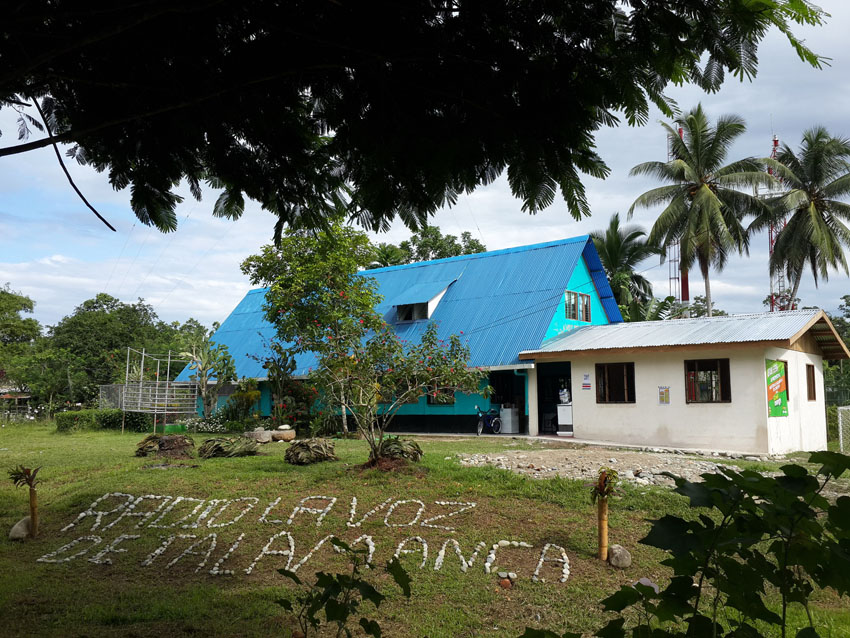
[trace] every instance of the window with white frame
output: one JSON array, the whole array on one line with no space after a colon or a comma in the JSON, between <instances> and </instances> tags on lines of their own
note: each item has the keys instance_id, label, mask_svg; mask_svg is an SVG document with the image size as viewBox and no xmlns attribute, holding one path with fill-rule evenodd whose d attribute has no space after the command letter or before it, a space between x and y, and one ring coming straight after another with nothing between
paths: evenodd
<instances>
[{"instance_id":1,"label":"window with white frame","mask_svg":"<svg viewBox=\"0 0 850 638\"><path fill-rule=\"evenodd\" d=\"M578 321L587 322L591 322L591 304L590 295L571 291L565 291L565 314L566 318Z\"/></svg>"}]
</instances>

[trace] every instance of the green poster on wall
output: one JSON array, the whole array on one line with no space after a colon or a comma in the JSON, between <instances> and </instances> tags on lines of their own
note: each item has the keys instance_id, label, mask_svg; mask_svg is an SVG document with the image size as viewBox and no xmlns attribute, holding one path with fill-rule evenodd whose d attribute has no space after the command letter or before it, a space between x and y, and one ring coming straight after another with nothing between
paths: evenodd
<instances>
[{"instance_id":1,"label":"green poster on wall","mask_svg":"<svg viewBox=\"0 0 850 638\"><path fill-rule=\"evenodd\" d=\"M766 360L766 369L768 412L770 417L779 417L788 416L787 389L785 363L782 361Z\"/></svg>"}]
</instances>

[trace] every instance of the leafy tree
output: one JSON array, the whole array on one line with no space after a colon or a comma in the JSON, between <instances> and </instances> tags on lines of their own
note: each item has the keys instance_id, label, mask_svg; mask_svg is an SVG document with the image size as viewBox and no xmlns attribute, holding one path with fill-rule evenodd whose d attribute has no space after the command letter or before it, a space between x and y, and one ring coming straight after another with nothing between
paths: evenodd
<instances>
[{"instance_id":1,"label":"leafy tree","mask_svg":"<svg viewBox=\"0 0 850 638\"><path fill-rule=\"evenodd\" d=\"M790 292L786 290L783 294L774 294L773 297L769 294L762 300L762 304L765 308L770 309L772 300L775 308L788 310L800 308L801 300L802 299L798 298L791 299Z\"/></svg>"},{"instance_id":2,"label":"leafy tree","mask_svg":"<svg viewBox=\"0 0 850 638\"><path fill-rule=\"evenodd\" d=\"M480 391L487 377L486 373L468 367L469 350L457 335L452 335L446 343L439 339L436 324L430 323L422 335L420 343L408 345L402 342L391 327L385 324L359 342L347 347L336 340L334 348L323 354L313 377L327 396L348 407L359 431L370 447L369 463L375 464L382 458L390 455L385 446L393 439L384 435L401 406L419 398L425 389L434 397L457 392L474 393Z\"/></svg>"},{"instance_id":3,"label":"leafy tree","mask_svg":"<svg viewBox=\"0 0 850 638\"><path fill-rule=\"evenodd\" d=\"M433 392L478 391L482 373L468 369L468 351L454 335L445 344L438 339L435 325L427 328L420 344L404 344L373 308L379 301L375 280L358 273L358 269L371 258L371 247L365 234L335 221L325 230L315 233L287 230L278 248L266 246L261 254L250 257L243 262L242 269L254 284L266 285L266 318L275 325L280 346L292 355L311 352L319 358L312 377L320 391L322 401L340 410L346 432L350 416L370 446L370 460L374 462L384 454L384 433L401 404L422 395L425 388ZM272 355L280 359L280 349Z\"/></svg>"},{"instance_id":4,"label":"leafy tree","mask_svg":"<svg viewBox=\"0 0 850 638\"><path fill-rule=\"evenodd\" d=\"M11 289L10 284L6 283L0 290L0 384L15 380L9 378L7 369L11 364L11 359L25 350L27 345L38 337L41 332L41 327L35 319L21 316L33 312L34 302L29 298Z\"/></svg>"},{"instance_id":5,"label":"leafy tree","mask_svg":"<svg viewBox=\"0 0 850 638\"><path fill-rule=\"evenodd\" d=\"M677 303L672 307L667 318L682 318L686 316L692 318L711 316L729 316L726 311L716 308L714 302L711 302L711 312L709 313L706 297L697 295L688 305Z\"/></svg>"},{"instance_id":6,"label":"leafy tree","mask_svg":"<svg viewBox=\"0 0 850 638\"><path fill-rule=\"evenodd\" d=\"M87 387L89 380L82 362L69 351L63 348L57 348L50 339L41 338L10 359L7 370L8 376L18 388L30 391L34 401L44 404L49 416L53 414L63 402L75 402L82 388Z\"/></svg>"},{"instance_id":7,"label":"leafy tree","mask_svg":"<svg viewBox=\"0 0 850 638\"><path fill-rule=\"evenodd\" d=\"M850 205L840 200L850 197L850 140L831 136L825 128L818 126L805 131L799 152L795 153L787 144L783 144L775 159L764 160L780 179L786 194L774 202L774 210L761 216L752 225L756 228L765 227L775 216L790 213L790 218L777 236L770 264L771 273L784 271L791 285L789 293L791 299L796 299L803 274L808 265L817 287L819 277L827 281L830 269L841 270L846 274L850 273L844 251L850 244L850 230L845 223L850 220Z\"/></svg>"},{"instance_id":8,"label":"leafy tree","mask_svg":"<svg viewBox=\"0 0 850 638\"><path fill-rule=\"evenodd\" d=\"M675 121L684 129L684 140L672 125L661 123L670 138L673 159L668 162L653 161L634 166L629 175L648 175L671 184L645 192L633 204L629 211L630 217L637 207L653 207L663 203L665 207L652 227L648 240L652 244L667 247L676 242L680 242L681 268L690 268L696 262L704 279L708 316L712 316L711 290L709 276L711 268L722 270L731 252L744 252L748 250L748 235L742 223L744 215L762 213L766 206L752 194L753 187L775 183L774 178L762 170L759 162L751 157L724 165L730 145L745 131L744 121L736 115L721 116L713 127L699 105ZM748 188L750 192L742 192L737 188Z\"/></svg>"},{"instance_id":9,"label":"leafy tree","mask_svg":"<svg viewBox=\"0 0 850 638\"><path fill-rule=\"evenodd\" d=\"M371 246L366 234L335 220L326 230L315 233L287 230L278 247L265 246L260 254L249 257L242 263L242 272L248 276L253 284L268 286L265 308L267 320L275 326L278 338L291 354L311 352L321 356L339 349L350 350L358 346L366 331L378 329L383 322L373 310L378 300L374 279L357 275L359 269L368 264L372 256ZM343 409L343 428L347 433L347 410ZM341 407L347 404L345 396L339 396Z\"/></svg>"},{"instance_id":10,"label":"leafy tree","mask_svg":"<svg viewBox=\"0 0 850 638\"><path fill-rule=\"evenodd\" d=\"M652 287L649 281L634 269L649 256L664 254L662 250L649 244L643 239L646 234L644 230L636 225L620 226L619 213L613 213L608 228L603 231L595 231L590 234L605 270L615 298L618 304L629 305L632 300L642 303L650 301L652 294Z\"/></svg>"},{"instance_id":11,"label":"leafy tree","mask_svg":"<svg viewBox=\"0 0 850 638\"><path fill-rule=\"evenodd\" d=\"M402 241L398 246L393 244L381 243L375 248L375 255L373 260L367 268L371 269L402 264L446 258L469 254L481 253L486 251L486 246L481 242L473 238L470 232L462 232L460 239L453 235L443 235L439 228L435 226L425 226L412 234L410 239Z\"/></svg>"},{"instance_id":12,"label":"leafy tree","mask_svg":"<svg viewBox=\"0 0 850 638\"><path fill-rule=\"evenodd\" d=\"M144 348L149 352L163 354L170 350L177 352L191 349L191 345L206 335L206 329L193 318L181 325L176 322L168 324L159 320L153 308L140 299L135 304L127 304L105 293L100 293L94 298L85 301L55 326L49 329L50 347L66 350L77 360L88 377L85 383L75 388L73 401L89 401L98 395L98 386L124 381L127 347ZM172 372L175 377L181 371L176 368Z\"/></svg>"},{"instance_id":13,"label":"leafy tree","mask_svg":"<svg viewBox=\"0 0 850 638\"><path fill-rule=\"evenodd\" d=\"M709 92L719 89L727 72L742 79L756 75L758 45L773 27L785 35L801 58L819 68L823 60L792 35L793 23L819 25L825 13L807 0L680 0L673 2L460 2L449 4L418 0L393 4L276 2L150 1L118 5L101 1L35 0L11 6L0 24L0 108L18 110L20 143L0 148L0 157L58 144L72 144L69 155L104 172L116 189L131 188L130 205L141 222L169 231L176 227L177 185L186 179L195 198L200 198L202 181L221 191L212 214L239 218L247 196L278 216L277 232L292 224L316 227L343 211L374 229L385 228L397 214L411 227L421 226L434 211L504 172L524 211L534 213L552 204L559 188L573 217L590 214L580 174L603 177L610 171L595 150L593 132L624 117L630 125L645 123L652 102L670 117L675 104L662 93L668 82L694 82ZM48 134L28 141L31 130L42 128Z\"/></svg>"},{"instance_id":14,"label":"leafy tree","mask_svg":"<svg viewBox=\"0 0 850 638\"><path fill-rule=\"evenodd\" d=\"M677 308L675 297L669 296L663 299L653 298L646 301L641 301L637 299L632 299L627 305L620 305L620 310L625 322L651 321L658 321L668 319L675 315Z\"/></svg>"},{"instance_id":15,"label":"leafy tree","mask_svg":"<svg viewBox=\"0 0 850 638\"><path fill-rule=\"evenodd\" d=\"M390 243L380 242L374 249L374 255L372 261L368 264L368 269L382 268L407 263L407 256L405 252L396 245Z\"/></svg>"},{"instance_id":16,"label":"leafy tree","mask_svg":"<svg viewBox=\"0 0 850 638\"><path fill-rule=\"evenodd\" d=\"M467 231L462 232L460 239L453 235L443 235L437 226L426 226L413 233L409 240L402 241L399 246L405 255L405 263L419 262L445 258L468 254L482 253L486 251L485 245L472 237L471 233Z\"/></svg>"},{"instance_id":17,"label":"leafy tree","mask_svg":"<svg viewBox=\"0 0 850 638\"><path fill-rule=\"evenodd\" d=\"M189 378L198 384L202 405L204 418L210 418L215 411L218 396L224 385L236 379L235 365L226 345L214 343L208 335L193 345L191 351L180 354L190 360L188 368L192 373Z\"/></svg>"}]
</instances>

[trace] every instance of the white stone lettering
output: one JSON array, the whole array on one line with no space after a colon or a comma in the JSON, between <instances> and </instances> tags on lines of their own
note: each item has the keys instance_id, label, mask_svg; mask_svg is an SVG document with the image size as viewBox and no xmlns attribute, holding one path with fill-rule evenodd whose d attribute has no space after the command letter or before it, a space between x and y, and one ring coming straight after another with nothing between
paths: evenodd
<instances>
[{"instance_id":1,"label":"white stone lettering","mask_svg":"<svg viewBox=\"0 0 850 638\"><path fill-rule=\"evenodd\" d=\"M98 536L89 535L80 537L61 547L55 551L38 558L36 562L51 563L62 563L69 562L85 554L94 547L102 542L102 538ZM83 541L88 541L92 544L75 554L62 558L56 558L67 552Z\"/></svg>"},{"instance_id":2,"label":"white stone lettering","mask_svg":"<svg viewBox=\"0 0 850 638\"><path fill-rule=\"evenodd\" d=\"M428 543L421 537L415 536L404 539L400 542L396 549L394 556L398 559L401 554L408 554L420 552L422 553L422 561L419 567L421 570L427 562L428 552ZM405 549L406 544L414 542L420 544L420 547L416 549Z\"/></svg>"},{"instance_id":3,"label":"white stone lettering","mask_svg":"<svg viewBox=\"0 0 850 638\"><path fill-rule=\"evenodd\" d=\"M535 570L532 576L532 582L545 582L545 579L540 577L540 572L544 562L559 563L562 565L561 575L559 582L566 582L570 574L570 565L568 557L564 548L558 545L547 543L544 547L541 553ZM547 553L551 550L558 550L560 554L557 558L548 558Z\"/></svg>"},{"instance_id":4,"label":"white stone lettering","mask_svg":"<svg viewBox=\"0 0 850 638\"><path fill-rule=\"evenodd\" d=\"M116 519L104 527L103 530L107 530L116 525L125 518L138 517L142 519L135 527L140 528L146 523L149 518L158 513L171 501L172 496L156 495L145 495L137 498L128 506L126 507ZM145 500L163 500L154 510L135 512L136 507Z\"/></svg>"},{"instance_id":5,"label":"white stone lettering","mask_svg":"<svg viewBox=\"0 0 850 638\"><path fill-rule=\"evenodd\" d=\"M192 544L179 555L166 565L166 569L170 569L185 556L203 556L202 560L195 569L195 573L205 566L210 556L216 547L217 541L217 536L214 532ZM205 546L203 545L208 545L206 552L196 550Z\"/></svg>"},{"instance_id":6,"label":"white stone lettering","mask_svg":"<svg viewBox=\"0 0 850 638\"><path fill-rule=\"evenodd\" d=\"M461 506L460 508L451 512L425 519L419 524L423 527L442 529L449 531L454 531L456 528L440 525L434 525L433 521L444 519L455 516L472 509L476 507L478 503L472 502L462 502L440 501L435 501L435 504L441 506Z\"/></svg>"},{"instance_id":7,"label":"white stone lettering","mask_svg":"<svg viewBox=\"0 0 850 638\"><path fill-rule=\"evenodd\" d=\"M147 526L150 528L171 528L176 527L188 519L192 518L202 507L206 501L205 499L200 499L189 497L184 497L180 496L173 500L155 520ZM197 503L196 507L189 513L172 523L166 525L160 523L164 518L168 516L180 502L193 502Z\"/></svg>"},{"instance_id":8,"label":"white stone lettering","mask_svg":"<svg viewBox=\"0 0 850 638\"><path fill-rule=\"evenodd\" d=\"M390 507L384 519L385 525L389 527L397 527L414 526L418 522L425 510L425 505L422 501L414 499L407 500L402 500L394 502ZM408 503L415 503L419 505L417 512L414 517L410 522L406 523L392 524L388 522L397 507Z\"/></svg>"},{"instance_id":9,"label":"white stone lettering","mask_svg":"<svg viewBox=\"0 0 850 638\"><path fill-rule=\"evenodd\" d=\"M302 499L299 503L293 510L285 525L291 525L298 513L317 514L316 527L321 526L323 520L338 499L336 497L320 496L309 496ZM323 508L315 508L304 506L305 503L314 500L326 501L329 503Z\"/></svg>"},{"instance_id":10,"label":"white stone lettering","mask_svg":"<svg viewBox=\"0 0 850 638\"><path fill-rule=\"evenodd\" d=\"M447 547L450 543L453 544L454 550L460 561L460 568L462 572L466 572L473 565L481 550L486 547L486 543L482 541L477 544L472 554L468 560L463 556L459 543L456 539L449 538L443 544L439 552L435 561L434 570L439 571L444 563L445 555Z\"/></svg>"},{"instance_id":11,"label":"white stone lettering","mask_svg":"<svg viewBox=\"0 0 850 638\"><path fill-rule=\"evenodd\" d=\"M219 528L235 524L240 520L259 503L259 499L255 497L243 497L226 501L222 508L207 520L207 527L212 528ZM235 517L228 521L223 523L214 523L231 504L245 502L245 507Z\"/></svg>"},{"instance_id":12,"label":"white stone lettering","mask_svg":"<svg viewBox=\"0 0 850 638\"><path fill-rule=\"evenodd\" d=\"M357 497L352 497L351 503L349 520L347 522L347 526L351 528L360 527L368 518L372 516L392 502L393 498L391 497L387 499L383 502L377 505L364 514L362 518L356 523L354 521L356 515L357 501Z\"/></svg>"},{"instance_id":13,"label":"white stone lettering","mask_svg":"<svg viewBox=\"0 0 850 638\"><path fill-rule=\"evenodd\" d=\"M121 512L136 498L129 494L115 492L105 494L90 505L88 509L78 515L77 519L59 531L64 532L72 528L85 518L89 516L95 516L95 521L90 530L93 531L98 528L104 516L116 513ZM119 504L111 510L94 510L100 503L111 498L121 498L125 501Z\"/></svg>"},{"instance_id":14,"label":"white stone lettering","mask_svg":"<svg viewBox=\"0 0 850 638\"><path fill-rule=\"evenodd\" d=\"M282 524L283 520L278 519L268 520L267 517L272 510L280 503L282 497L278 497L278 498L271 502L262 515L259 520L259 522L267 524Z\"/></svg>"},{"instance_id":15,"label":"white stone lettering","mask_svg":"<svg viewBox=\"0 0 850 638\"><path fill-rule=\"evenodd\" d=\"M146 567L153 563L162 553L164 553L177 537L176 535L171 535L167 537L161 537L163 540L162 544L142 561L141 566ZM181 537L185 537L182 534Z\"/></svg>"},{"instance_id":16,"label":"white stone lettering","mask_svg":"<svg viewBox=\"0 0 850 638\"><path fill-rule=\"evenodd\" d=\"M246 533L242 533L227 551L213 566L209 573L212 575L233 575L233 570L224 570L220 568L230 556L238 547Z\"/></svg>"},{"instance_id":17,"label":"white stone lettering","mask_svg":"<svg viewBox=\"0 0 850 638\"><path fill-rule=\"evenodd\" d=\"M88 561L97 564L103 564L112 565L112 559L107 557L110 554L125 553L127 550L123 548L116 549L119 544L126 540L132 540L140 538L140 535L130 535L122 534L115 539L96 555L88 559Z\"/></svg>"},{"instance_id":18,"label":"white stone lettering","mask_svg":"<svg viewBox=\"0 0 850 638\"><path fill-rule=\"evenodd\" d=\"M251 574L258 562L265 556L277 555L282 556L288 556L287 564L284 569L289 569L294 555L295 545L293 538L290 533L286 531L282 531L272 536L264 547L261 552L245 571L246 574ZM270 549L277 538L286 536L288 543L288 549L284 550L274 550Z\"/></svg>"}]
</instances>

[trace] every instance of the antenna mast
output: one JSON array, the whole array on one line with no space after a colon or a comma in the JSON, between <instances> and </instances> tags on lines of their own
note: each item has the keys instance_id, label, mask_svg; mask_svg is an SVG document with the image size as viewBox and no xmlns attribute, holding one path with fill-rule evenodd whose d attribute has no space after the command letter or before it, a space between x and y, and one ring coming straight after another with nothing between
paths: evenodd
<instances>
[{"instance_id":1,"label":"antenna mast","mask_svg":"<svg viewBox=\"0 0 850 638\"><path fill-rule=\"evenodd\" d=\"M688 270L681 265L680 241L678 240L668 245L666 257L668 263L669 291L670 296L675 297L676 301L688 306L689 300ZM673 143L673 139L668 137L668 162L674 160ZM684 139L683 127L679 127L677 131L680 139Z\"/></svg>"},{"instance_id":2,"label":"antenna mast","mask_svg":"<svg viewBox=\"0 0 850 638\"><path fill-rule=\"evenodd\" d=\"M796 301L788 298L788 291L786 286L784 273L781 269L775 273L770 275L770 283L769 306L770 312L793 310ZM772 262L777 236L787 223L784 215L781 219L777 219L771 222L768 230L769 252L770 259ZM776 160L779 141L778 136L772 135L772 147L770 158ZM761 198L774 197L779 193L775 187L771 187L767 190L758 194ZM773 175L773 169L768 166L768 173Z\"/></svg>"}]
</instances>

